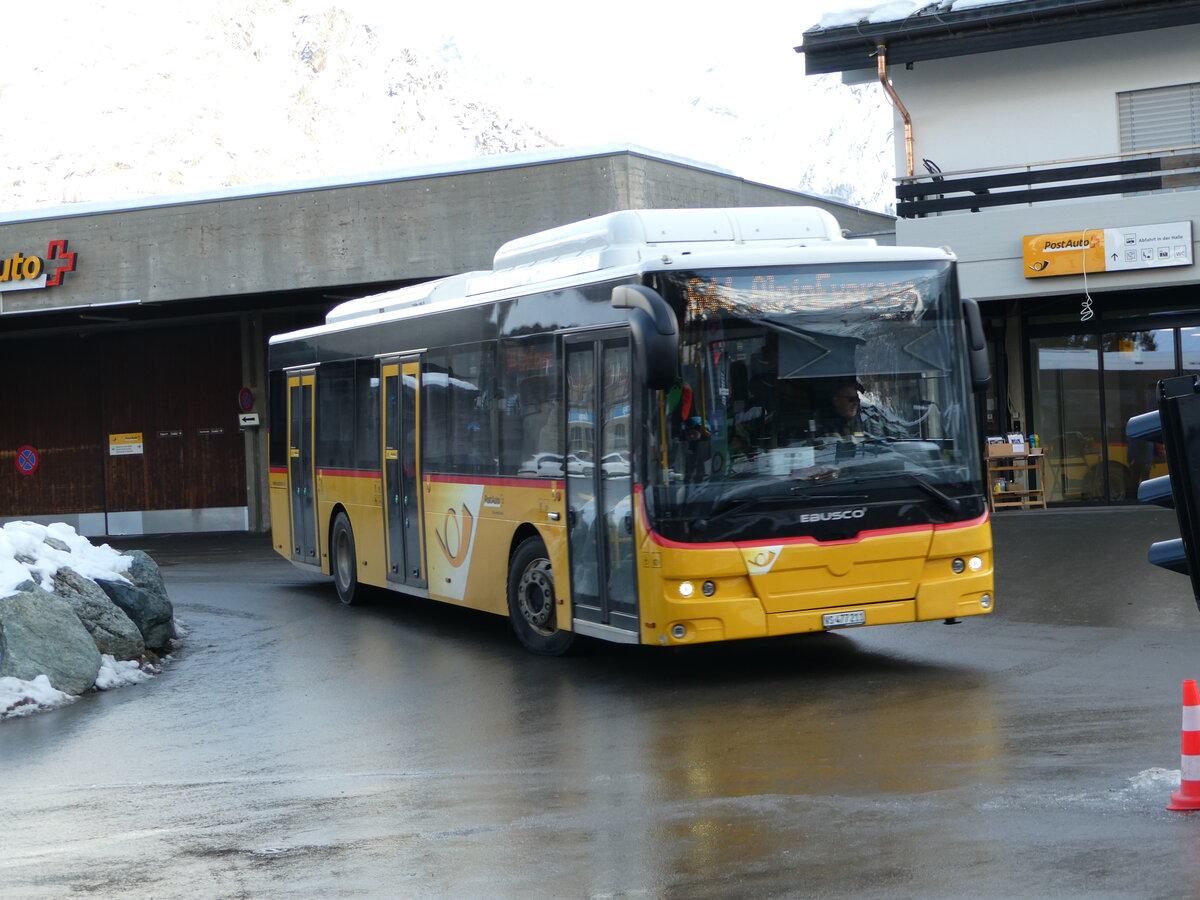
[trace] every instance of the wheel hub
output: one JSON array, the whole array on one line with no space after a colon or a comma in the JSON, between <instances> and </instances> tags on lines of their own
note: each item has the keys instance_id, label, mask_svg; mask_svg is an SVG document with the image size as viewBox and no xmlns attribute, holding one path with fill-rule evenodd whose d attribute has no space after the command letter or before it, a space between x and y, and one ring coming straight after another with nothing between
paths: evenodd
<instances>
[{"instance_id":1,"label":"wheel hub","mask_svg":"<svg viewBox=\"0 0 1200 900\"><path fill-rule=\"evenodd\" d=\"M531 563L523 573L518 586L518 598L521 614L530 624L540 630L546 630L554 615L555 597L552 573L549 561L543 559Z\"/></svg>"},{"instance_id":2,"label":"wheel hub","mask_svg":"<svg viewBox=\"0 0 1200 900\"><path fill-rule=\"evenodd\" d=\"M350 556L348 542L343 535L339 535L335 549L335 575L339 583L344 587L349 584L350 578L349 567L350 569Z\"/></svg>"}]
</instances>

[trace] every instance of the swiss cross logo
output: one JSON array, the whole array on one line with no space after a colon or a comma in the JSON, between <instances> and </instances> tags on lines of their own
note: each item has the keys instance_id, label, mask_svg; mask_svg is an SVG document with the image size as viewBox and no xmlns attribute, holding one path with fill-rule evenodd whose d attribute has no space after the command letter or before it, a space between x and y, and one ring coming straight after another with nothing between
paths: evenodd
<instances>
[{"instance_id":1,"label":"swiss cross logo","mask_svg":"<svg viewBox=\"0 0 1200 900\"><path fill-rule=\"evenodd\" d=\"M53 268L53 273L47 278L46 287L61 286L65 274L76 270L77 252L67 252L68 241L64 239L50 241L47 250L48 269Z\"/></svg>"}]
</instances>

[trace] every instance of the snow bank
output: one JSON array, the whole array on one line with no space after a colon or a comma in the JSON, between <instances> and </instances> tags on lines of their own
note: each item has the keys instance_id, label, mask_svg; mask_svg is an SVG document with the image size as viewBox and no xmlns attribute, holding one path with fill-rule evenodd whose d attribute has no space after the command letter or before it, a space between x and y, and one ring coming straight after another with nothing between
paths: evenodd
<instances>
[{"instance_id":1,"label":"snow bank","mask_svg":"<svg viewBox=\"0 0 1200 900\"><path fill-rule=\"evenodd\" d=\"M52 593L54 572L63 567L71 568L84 578L127 581L124 575L132 561L106 544L96 547L65 523L55 523L48 526L30 522L10 522L0 528L0 598L17 593L17 585L30 579Z\"/></svg>"},{"instance_id":2,"label":"snow bank","mask_svg":"<svg viewBox=\"0 0 1200 900\"><path fill-rule=\"evenodd\" d=\"M55 689L45 675L40 675L31 682L11 677L0 677L0 719L22 716L44 709L59 707L75 701L78 697Z\"/></svg>"},{"instance_id":3,"label":"snow bank","mask_svg":"<svg viewBox=\"0 0 1200 900\"><path fill-rule=\"evenodd\" d=\"M0 720L28 715L41 710L57 708L76 701L79 697L54 689L45 675L40 675L30 682L11 677L0 677ZM161 666L129 660L117 660L112 656L105 653L94 687L102 691L118 688L148 680L161 671Z\"/></svg>"}]
</instances>

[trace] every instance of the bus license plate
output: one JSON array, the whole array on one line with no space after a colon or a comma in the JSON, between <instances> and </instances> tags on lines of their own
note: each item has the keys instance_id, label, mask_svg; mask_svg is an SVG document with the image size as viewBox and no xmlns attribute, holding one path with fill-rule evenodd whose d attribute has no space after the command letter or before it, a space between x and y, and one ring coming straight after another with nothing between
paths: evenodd
<instances>
[{"instance_id":1,"label":"bus license plate","mask_svg":"<svg viewBox=\"0 0 1200 900\"><path fill-rule=\"evenodd\" d=\"M826 628L832 628L859 625L864 625L866 621L865 610L833 613L823 615L823 626Z\"/></svg>"}]
</instances>

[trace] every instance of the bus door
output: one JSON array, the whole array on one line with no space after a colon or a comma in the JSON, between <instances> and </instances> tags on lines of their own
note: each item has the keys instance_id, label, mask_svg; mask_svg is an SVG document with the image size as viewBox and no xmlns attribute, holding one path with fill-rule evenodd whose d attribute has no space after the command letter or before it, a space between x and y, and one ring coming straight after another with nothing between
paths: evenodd
<instances>
[{"instance_id":1,"label":"bus door","mask_svg":"<svg viewBox=\"0 0 1200 900\"><path fill-rule=\"evenodd\" d=\"M427 584L421 553L421 500L417 450L419 413L420 361L418 357L393 357L380 360L383 383L384 485L384 509L387 533L388 571L387 577L390 582L422 587Z\"/></svg>"},{"instance_id":2,"label":"bus door","mask_svg":"<svg viewBox=\"0 0 1200 900\"><path fill-rule=\"evenodd\" d=\"M631 356L628 332L603 331L565 339L567 436L565 457L571 589L577 629L587 633L586 623L607 626L604 633L613 638L612 628L626 633L636 642L639 622L636 587L631 442Z\"/></svg>"},{"instance_id":3,"label":"bus door","mask_svg":"<svg viewBox=\"0 0 1200 900\"><path fill-rule=\"evenodd\" d=\"M313 428L315 371L310 369L288 373L289 473L292 561L319 565L316 543L316 506L313 458Z\"/></svg>"}]
</instances>

